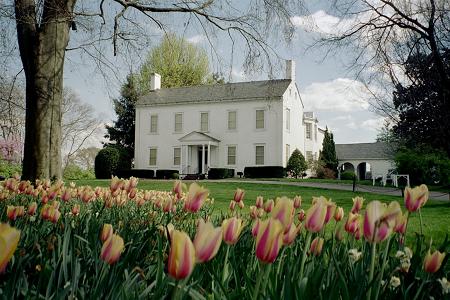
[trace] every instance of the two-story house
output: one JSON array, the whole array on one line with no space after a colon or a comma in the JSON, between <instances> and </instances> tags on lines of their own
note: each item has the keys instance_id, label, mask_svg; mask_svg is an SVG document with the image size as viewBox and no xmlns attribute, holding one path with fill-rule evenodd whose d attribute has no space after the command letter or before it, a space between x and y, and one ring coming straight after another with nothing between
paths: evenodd
<instances>
[{"instance_id":1,"label":"two-story house","mask_svg":"<svg viewBox=\"0 0 450 300\"><path fill-rule=\"evenodd\" d=\"M243 171L246 166L285 166L292 152L297 148L306 156L316 157L322 145L323 133L312 113L304 112L304 107L295 80L295 63L287 60L286 71L286 79L232 83L162 89L160 87L161 77L154 73L151 78L151 91L139 99L136 106L135 169L172 169L179 170L180 174L205 174L210 167L231 168L236 172Z\"/></svg>"}]
</instances>

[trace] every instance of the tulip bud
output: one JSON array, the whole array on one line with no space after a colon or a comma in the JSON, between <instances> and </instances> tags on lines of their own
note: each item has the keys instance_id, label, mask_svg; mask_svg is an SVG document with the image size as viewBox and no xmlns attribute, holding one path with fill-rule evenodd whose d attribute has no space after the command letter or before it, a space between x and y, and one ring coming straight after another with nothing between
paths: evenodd
<instances>
[{"instance_id":1,"label":"tulip bud","mask_svg":"<svg viewBox=\"0 0 450 300\"><path fill-rule=\"evenodd\" d=\"M364 202L364 198L358 196L352 199L353 201L353 206L351 210L352 213L354 214L359 213L359 212L362 208Z\"/></svg>"},{"instance_id":2,"label":"tulip bud","mask_svg":"<svg viewBox=\"0 0 450 300\"><path fill-rule=\"evenodd\" d=\"M326 202L323 198L317 198L318 200L314 202L312 206L310 207L306 213L306 217L304 226L308 231L312 232L316 232L321 231L325 224L325 218L327 213L327 209Z\"/></svg>"},{"instance_id":3,"label":"tulip bud","mask_svg":"<svg viewBox=\"0 0 450 300\"><path fill-rule=\"evenodd\" d=\"M75 204L72 208L72 214L75 215L75 216L79 214L80 210L80 206L79 204Z\"/></svg>"},{"instance_id":4,"label":"tulip bud","mask_svg":"<svg viewBox=\"0 0 450 300\"><path fill-rule=\"evenodd\" d=\"M195 213L199 210L208 196L209 195L209 191L200 186L196 183L195 182L190 185L188 193L185 201L184 208L186 211Z\"/></svg>"},{"instance_id":5,"label":"tulip bud","mask_svg":"<svg viewBox=\"0 0 450 300\"><path fill-rule=\"evenodd\" d=\"M403 215L404 214L399 214L395 221L394 232L396 232L403 235L406 233L407 222L408 220L408 216L407 214Z\"/></svg>"},{"instance_id":6,"label":"tulip bud","mask_svg":"<svg viewBox=\"0 0 450 300\"><path fill-rule=\"evenodd\" d=\"M171 244L168 261L168 271L169 275L178 280L183 279L189 276L192 272L194 268L196 259L195 254L195 249L193 244L189 237L186 233L177 230L173 230L171 237Z\"/></svg>"},{"instance_id":7,"label":"tulip bud","mask_svg":"<svg viewBox=\"0 0 450 300\"><path fill-rule=\"evenodd\" d=\"M65 202L69 201L71 197L71 193L70 189L64 189L61 196L61 200L64 202Z\"/></svg>"},{"instance_id":8,"label":"tulip bud","mask_svg":"<svg viewBox=\"0 0 450 300\"><path fill-rule=\"evenodd\" d=\"M242 220L237 218L238 217L231 217L233 218L223 220L222 226L223 238L224 242L230 245L231 245L235 244L238 240L241 232L244 226Z\"/></svg>"},{"instance_id":9,"label":"tulip bud","mask_svg":"<svg viewBox=\"0 0 450 300\"><path fill-rule=\"evenodd\" d=\"M335 212L334 217L335 221L338 222L342 220L344 216L344 211L342 207L337 207Z\"/></svg>"},{"instance_id":10,"label":"tulip bud","mask_svg":"<svg viewBox=\"0 0 450 300\"><path fill-rule=\"evenodd\" d=\"M301 229L301 223L300 223L296 226L294 226L294 224L291 225L289 230L283 235L283 243L284 245L288 245L292 244L297 236Z\"/></svg>"},{"instance_id":11,"label":"tulip bud","mask_svg":"<svg viewBox=\"0 0 450 300\"><path fill-rule=\"evenodd\" d=\"M119 188L120 190L123 184L123 180L118 178L119 177L115 176L111 178L110 189L111 193L113 193L117 191Z\"/></svg>"},{"instance_id":12,"label":"tulip bud","mask_svg":"<svg viewBox=\"0 0 450 300\"><path fill-rule=\"evenodd\" d=\"M304 222L303 221L305 218L306 217L305 212L303 209L301 209L298 214L297 217L298 215L298 219L300 222Z\"/></svg>"},{"instance_id":13,"label":"tulip bud","mask_svg":"<svg viewBox=\"0 0 450 300\"><path fill-rule=\"evenodd\" d=\"M102 247L100 256L102 260L111 265L118 261L122 252L123 252L124 248L124 241L119 235L113 234L105 241Z\"/></svg>"},{"instance_id":14,"label":"tulip bud","mask_svg":"<svg viewBox=\"0 0 450 300\"><path fill-rule=\"evenodd\" d=\"M193 243L194 245L197 262L201 263L206 262L212 259L217 253L221 244L222 240L222 231L221 227L214 228L213 224L210 222L205 222L200 218L199 222L196 235Z\"/></svg>"},{"instance_id":15,"label":"tulip bud","mask_svg":"<svg viewBox=\"0 0 450 300\"><path fill-rule=\"evenodd\" d=\"M19 217L23 216L25 212L24 211L24 207L22 206L9 206L8 204L7 209L7 216L9 220L13 221L17 219Z\"/></svg>"},{"instance_id":16,"label":"tulip bud","mask_svg":"<svg viewBox=\"0 0 450 300\"><path fill-rule=\"evenodd\" d=\"M104 224L101 234L100 238L102 242L104 242L108 239L113 235L113 228L111 224Z\"/></svg>"},{"instance_id":17,"label":"tulip bud","mask_svg":"<svg viewBox=\"0 0 450 300\"><path fill-rule=\"evenodd\" d=\"M255 206L250 206L250 215L251 219L256 219L258 216L258 208Z\"/></svg>"},{"instance_id":18,"label":"tulip bud","mask_svg":"<svg viewBox=\"0 0 450 300\"><path fill-rule=\"evenodd\" d=\"M334 216L336 208L336 204L330 201L327 201L326 203L327 211L325 219L325 224L327 224L331 219Z\"/></svg>"},{"instance_id":19,"label":"tulip bud","mask_svg":"<svg viewBox=\"0 0 450 300\"><path fill-rule=\"evenodd\" d=\"M37 204L36 202L32 202L29 206L27 211L28 215L33 216L36 212L37 208Z\"/></svg>"},{"instance_id":20,"label":"tulip bud","mask_svg":"<svg viewBox=\"0 0 450 300\"><path fill-rule=\"evenodd\" d=\"M414 188L407 187L405 188L404 197L405 205L406 209L410 212L414 212L424 206L427 201L429 196L429 192L427 186L423 184L419 186Z\"/></svg>"},{"instance_id":21,"label":"tulip bud","mask_svg":"<svg viewBox=\"0 0 450 300\"><path fill-rule=\"evenodd\" d=\"M229 209L230 211L234 211L235 210L236 202L233 200L231 200L229 205Z\"/></svg>"},{"instance_id":22,"label":"tulip bud","mask_svg":"<svg viewBox=\"0 0 450 300\"><path fill-rule=\"evenodd\" d=\"M344 237L344 231L342 223L338 224L335 232L335 236L334 236L337 241L342 241Z\"/></svg>"},{"instance_id":23,"label":"tulip bud","mask_svg":"<svg viewBox=\"0 0 450 300\"><path fill-rule=\"evenodd\" d=\"M0 250L1 248L0 255L0 274L4 273L5 270L9 261L12 257L17 247L18 243L20 239L20 231L14 228L7 224L0 223Z\"/></svg>"},{"instance_id":24,"label":"tulip bud","mask_svg":"<svg viewBox=\"0 0 450 300\"><path fill-rule=\"evenodd\" d=\"M269 199L265 204L264 211L265 209L266 213L270 213L272 210L274 206L274 203L273 199Z\"/></svg>"},{"instance_id":25,"label":"tulip bud","mask_svg":"<svg viewBox=\"0 0 450 300\"><path fill-rule=\"evenodd\" d=\"M263 208L264 206L264 201L262 196L258 196L256 199L255 206L258 208Z\"/></svg>"},{"instance_id":26,"label":"tulip bud","mask_svg":"<svg viewBox=\"0 0 450 300\"><path fill-rule=\"evenodd\" d=\"M301 206L302 199L301 196L295 196L293 200L294 202L294 208L297 209Z\"/></svg>"},{"instance_id":27,"label":"tulip bud","mask_svg":"<svg viewBox=\"0 0 450 300\"><path fill-rule=\"evenodd\" d=\"M282 245L283 232L284 230L282 223L276 219L271 218L260 222L258 233L256 239L256 246L255 250L257 258L262 262L269 263L273 263L275 260Z\"/></svg>"},{"instance_id":28,"label":"tulip bud","mask_svg":"<svg viewBox=\"0 0 450 300\"><path fill-rule=\"evenodd\" d=\"M243 201L239 201L241 202L237 202L240 209L243 209L245 206Z\"/></svg>"},{"instance_id":29,"label":"tulip bud","mask_svg":"<svg viewBox=\"0 0 450 300\"><path fill-rule=\"evenodd\" d=\"M319 256L321 254L324 242L324 239L319 237L316 237L311 243L309 253L315 255L315 256Z\"/></svg>"},{"instance_id":30,"label":"tulip bud","mask_svg":"<svg viewBox=\"0 0 450 300\"><path fill-rule=\"evenodd\" d=\"M237 190L235 192L234 197L234 201L238 203L242 201L244 197L245 193L245 191L239 188L237 188Z\"/></svg>"},{"instance_id":31,"label":"tulip bud","mask_svg":"<svg viewBox=\"0 0 450 300\"><path fill-rule=\"evenodd\" d=\"M445 257L445 253L442 253L436 250L432 255L429 250L427 254L425 257L423 266L425 271L428 273L433 273L437 272L440 268L443 261Z\"/></svg>"}]
</instances>

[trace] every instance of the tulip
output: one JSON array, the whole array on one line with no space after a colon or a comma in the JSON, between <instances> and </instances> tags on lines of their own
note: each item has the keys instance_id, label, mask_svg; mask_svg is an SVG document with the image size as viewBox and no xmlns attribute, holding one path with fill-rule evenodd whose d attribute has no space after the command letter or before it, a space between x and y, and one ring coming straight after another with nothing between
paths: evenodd
<instances>
[{"instance_id":1,"label":"tulip","mask_svg":"<svg viewBox=\"0 0 450 300\"><path fill-rule=\"evenodd\" d=\"M371 201L367 206L364 219L364 235L367 241L371 243L377 243L382 241L386 239L390 234L395 224L395 220L401 212L398 202L394 201L387 205L378 201Z\"/></svg>"},{"instance_id":2,"label":"tulip","mask_svg":"<svg viewBox=\"0 0 450 300\"><path fill-rule=\"evenodd\" d=\"M325 224L327 224L331 219L334 216L336 208L336 204L335 203L331 201L326 201L327 211L325 219Z\"/></svg>"},{"instance_id":3,"label":"tulip","mask_svg":"<svg viewBox=\"0 0 450 300\"><path fill-rule=\"evenodd\" d=\"M129 192L134 189L135 189L138 183L138 178L134 177L130 177L130 178L127 183L125 187L125 189Z\"/></svg>"},{"instance_id":4,"label":"tulip","mask_svg":"<svg viewBox=\"0 0 450 300\"><path fill-rule=\"evenodd\" d=\"M36 202L32 202L29 206L27 211L28 215L32 216L33 215L36 213L37 208L37 204Z\"/></svg>"},{"instance_id":5,"label":"tulip","mask_svg":"<svg viewBox=\"0 0 450 300\"><path fill-rule=\"evenodd\" d=\"M346 232L351 233L349 234L354 234L359 230L360 226L361 215L350 212L347 218L347 220L344 228Z\"/></svg>"},{"instance_id":6,"label":"tulip","mask_svg":"<svg viewBox=\"0 0 450 300\"><path fill-rule=\"evenodd\" d=\"M59 219L61 214L59 210L54 208L55 207L50 207L49 210L48 220L53 223L56 223Z\"/></svg>"},{"instance_id":7,"label":"tulip","mask_svg":"<svg viewBox=\"0 0 450 300\"><path fill-rule=\"evenodd\" d=\"M257 236L261 221L259 220L261 219L256 219L252 227L252 231L251 232L253 237L256 237Z\"/></svg>"},{"instance_id":8,"label":"tulip","mask_svg":"<svg viewBox=\"0 0 450 300\"><path fill-rule=\"evenodd\" d=\"M314 201L312 206L310 207L306 213L306 217L304 226L308 231L313 232L319 232L324 227L325 223L325 219L327 212L327 207L326 203L325 198L316 198L317 201Z\"/></svg>"},{"instance_id":9,"label":"tulip","mask_svg":"<svg viewBox=\"0 0 450 300\"><path fill-rule=\"evenodd\" d=\"M395 221L394 232L396 232L403 235L406 233L407 222L408 220L408 216L407 214L403 215L404 214L399 214Z\"/></svg>"},{"instance_id":10,"label":"tulip","mask_svg":"<svg viewBox=\"0 0 450 300\"><path fill-rule=\"evenodd\" d=\"M199 222L196 235L193 242L194 245L197 262L201 263L206 262L214 258L218 251L222 241L222 229L219 227L215 228L211 222L206 222L202 219L200 219Z\"/></svg>"},{"instance_id":11,"label":"tulip","mask_svg":"<svg viewBox=\"0 0 450 300\"><path fill-rule=\"evenodd\" d=\"M288 231L291 224L292 224L293 218L295 212L292 200L286 197L282 197L277 199L275 206L272 211L272 218L279 220L283 226L284 230L284 233Z\"/></svg>"},{"instance_id":12,"label":"tulip","mask_svg":"<svg viewBox=\"0 0 450 300\"><path fill-rule=\"evenodd\" d=\"M130 199L134 199L135 198L137 193L137 189L136 188L132 188L128 193L128 196Z\"/></svg>"},{"instance_id":13,"label":"tulip","mask_svg":"<svg viewBox=\"0 0 450 300\"><path fill-rule=\"evenodd\" d=\"M66 202L70 200L71 198L71 193L70 189L64 189L63 193L62 191L61 200L64 202Z\"/></svg>"},{"instance_id":14,"label":"tulip","mask_svg":"<svg viewBox=\"0 0 450 300\"><path fill-rule=\"evenodd\" d=\"M118 178L119 177L115 176L113 177L112 177L110 185L110 191L113 193L117 191L119 188L120 190L123 184L123 180Z\"/></svg>"},{"instance_id":15,"label":"tulip","mask_svg":"<svg viewBox=\"0 0 450 300\"><path fill-rule=\"evenodd\" d=\"M167 212L171 212L174 207L173 202L174 201L170 198L166 198L163 202L162 207L163 211L167 213Z\"/></svg>"},{"instance_id":16,"label":"tulip","mask_svg":"<svg viewBox=\"0 0 450 300\"><path fill-rule=\"evenodd\" d=\"M429 196L429 192L427 186L423 184L419 186L412 189L410 187L406 187L405 189L404 196L405 205L406 209L410 212L414 212L424 206L427 201Z\"/></svg>"},{"instance_id":17,"label":"tulip","mask_svg":"<svg viewBox=\"0 0 450 300\"><path fill-rule=\"evenodd\" d=\"M315 255L315 256L319 256L321 254L324 242L324 239L319 237L316 237L311 243L309 253Z\"/></svg>"},{"instance_id":18,"label":"tulip","mask_svg":"<svg viewBox=\"0 0 450 300\"><path fill-rule=\"evenodd\" d=\"M274 206L274 202L273 199L269 199L266 203L264 209L267 213L270 213L272 210Z\"/></svg>"},{"instance_id":19,"label":"tulip","mask_svg":"<svg viewBox=\"0 0 450 300\"><path fill-rule=\"evenodd\" d=\"M239 188L237 188L234 195L234 201L238 203L243 200L245 193L245 191Z\"/></svg>"},{"instance_id":20,"label":"tulip","mask_svg":"<svg viewBox=\"0 0 450 300\"><path fill-rule=\"evenodd\" d=\"M22 216L25 214L24 207L25 206L12 206L8 205L7 208L7 216L9 220L13 221Z\"/></svg>"},{"instance_id":21,"label":"tulip","mask_svg":"<svg viewBox=\"0 0 450 300\"><path fill-rule=\"evenodd\" d=\"M173 194L177 195L176 196L176 199L180 199L182 198L183 186L184 185L180 180L176 180L174 183L173 189L172 190Z\"/></svg>"},{"instance_id":22,"label":"tulip","mask_svg":"<svg viewBox=\"0 0 450 300\"><path fill-rule=\"evenodd\" d=\"M258 208L255 206L250 206L250 215L251 219L255 219L258 218ZM230 204L230 210L231 208L231 202ZM232 202L234 202L233 200Z\"/></svg>"},{"instance_id":23,"label":"tulip","mask_svg":"<svg viewBox=\"0 0 450 300\"><path fill-rule=\"evenodd\" d=\"M292 225L288 231L283 235L283 243L284 245L288 245L292 244L301 229L301 223L296 226Z\"/></svg>"},{"instance_id":24,"label":"tulip","mask_svg":"<svg viewBox=\"0 0 450 300\"><path fill-rule=\"evenodd\" d=\"M334 217L335 221L338 222L342 220L344 216L344 211L342 207L337 207L335 212Z\"/></svg>"},{"instance_id":25,"label":"tulip","mask_svg":"<svg viewBox=\"0 0 450 300\"><path fill-rule=\"evenodd\" d=\"M334 236L336 240L341 241L343 240L344 236L344 231L342 223L341 223L339 224L338 224L336 229L335 234Z\"/></svg>"},{"instance_id":26,"label":"tulip","mask_svg":"<svg viewBox=\"0 0 450 300\"><path fill-rule=\"evenodd\" d=\"M352 206L351 212L355 214L359 212L362 208L364 202L364 198L360 197L356 197L352 199L353 201L353 208Z\"/></svg>"},{"instance_id":27,"label":"tulip","mask_svg":"<svg viewBox=\"0 0 450 300\"><path fill-rule=\"evenodd\" d=\"M225 219L222 224L223 239L226 244L231 245L235 244L238 240L241 232L244 226L243 227L243 222L242 220L237 218L238 217L233 217L229 219Z\"/></svg>"},{"instance_id":28,"label":"tulip","mask_svg":"<svg viewBox=\"0 0 450 300\"><path fill-rule=\"evenodd\" d=\"M243 209L245 206L244 202L242 201L238 202L236 203L238 203L238 207L241 209Z\"/></svg>"},{"instance_id":29,"label":"tulip","mask_svg":"<svg viewBox=\"0 0 450 300\"><path fill-rule=\"evenodd\" d=\"M301 206L302 199L301 196L295 196L293 200L294 204L294 208L297 209Z\"/></svg>"},{"instance_id":30,"label":"tulip","mask_svg":"<svg viewBox=\"0 0 450 300\"><path fill-rule=\"evenodd\" d=\"M445 253L442 253L438 251L435 251L432 255L429 250L427 254L425 257L423 266L425 271L428 273L433 273L437 272L440 268L443 261L445 257Z\"/></svg>"},{"instance_id":31,"label":"tulip","mask_svg":"<svg viewBox=\"0 0 450 300\"><path fill-rule=\"evenodd\" d=\"M0 223L0 274L4 273L4 272L9 261L12 257L17 247L18 243L20 239L20 231L16 229L7 224Z\"/></svg>"},{"instance_id":32,"label":"tulip","mask_svg":"<svg viewBox=\"0 0 450 300\"><path fill-rule=\"evenodd\" d=\"M264 201L262 196L258 196L256 199L255 206L258 208L263 208L264 206Z\"/></svg>"},{"instance_id":33,"label":"tulip","mask_svg":"<svg viewBox=\"0 0 450 300\"><path fill-rule=\"evenodd\" d=\"M283 235L284 228L282 223L276 219L270 218L266 220L261 222L259 227L258 232L256 239L256 250L255 250L257 258L262 262L267 263L273 263L277 256L282 245Z\"/></svg>"},{"instance_id":34,"label":"tulip","mask_svg":"<svg viewBox=\"0 0 450 300\"><path fill-rule=\"evenodd\" d=\"M231 200L229 205L229 209L230 211L234 211L235 210L236 202L233 200Z\"/></svg>"},{"instance_id":35,"label":"tulip","mask_svg":"<svg viewBox=\"0 0 450 300\"><path fill-rule=\"evenodd\" d=\"M101 241L104 242L108 239L113 235L113 228L111 224L104 224L102 230L100 237Z\"/></svg>"},{"instance_id":36,"label":"tulip","mask_svg":"<svg viewBox=\"0 0 450 300\"><path fill-rule=\"evenodd\" d=\"M119 258L124 249L124 241L119 235L113 234L104 242L102 247L101 252L100 258L106 262L107 263L111 265L118 261Z\"/></svg>"},{"instance_id":37,"label":"tulip","mask_svg":"<svg viewBox=\"0 0 450 300\"><path fill-rule=\"evenodd\" d=\"M74 215L78 215L80 211L80 206L79 204L75 204L72 208L72 214Z\"/></svg>"},{"instance_id":38,"label":"tulip","mask_svg":"<svg viewBox=\"0 0 450 300\"><path fill-rule=\"evenodd\" d=\"M302 222L303 222L304 218L305 220L306 215L304 210L302 209L301 209L298 214L297 216L299 221Z\"/></svg>"},{"instance_id":39,"label":"tulip","mask_svg":"<svg viewBox=\"0 0 450 300\"><path fill-rule=\"evenodd\" d=\"M200 186L196 183L195 182L190 185L188 193L185 200L184 209L189 212L197 212L201 207L208 196L210 192L206 189Z\"/></svg>"},{"instance_id":40,"label":"tulip","mask_svg":"<svg viewBox=\"0 0 450 300\"><path fill-rule=\"evenodd\" d=\"M183 279L189 276L192 272L194 268L196 259L194 246L191 240L187 234L183 232L177 230L173 230L170 237L171 239L171 246L168 259L168 271L169 275L178 280Z\"/></svg>"}]
</instances>

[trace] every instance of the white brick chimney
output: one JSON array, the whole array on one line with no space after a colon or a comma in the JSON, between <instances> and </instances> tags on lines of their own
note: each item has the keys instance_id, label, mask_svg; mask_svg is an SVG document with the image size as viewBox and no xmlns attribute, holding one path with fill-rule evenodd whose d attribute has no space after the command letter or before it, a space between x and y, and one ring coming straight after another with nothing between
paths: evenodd
<instances>
[{"instance_id":1,"label":"white brick chimney","mask_svg":"<svg viewBox=\"0 0 450 300\"><path fill-rule=\"evenodd\" d=\"M150 90L152 91L157 90L161 88L161 75L160 75L156 73L152 73L150 76Z\"/></svg>"},{"instance_id":2,"label":"white brick chimney","mask_svg":"<svg viewBox=\"0 0 450 300\"><path fill-rule=\"evenodd\" d=\"M295 81L295 61L293 60L286 60L286 79L292 79L290 80Z\"/></svg>"}]
</instances>

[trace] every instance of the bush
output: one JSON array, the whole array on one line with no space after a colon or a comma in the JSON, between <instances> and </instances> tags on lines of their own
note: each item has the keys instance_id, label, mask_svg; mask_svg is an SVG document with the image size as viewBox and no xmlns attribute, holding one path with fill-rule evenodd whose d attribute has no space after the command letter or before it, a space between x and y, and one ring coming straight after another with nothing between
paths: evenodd
<instances>
[{"instance_id":1,"label":"bush","mask_svg":"<svg viewBox=\"0 0 450 300\"><path fill-rule=\"evenodd\" d=\"M230 178L234 177L234 169L220 168L210 168L208 172L208 179L219 179Z\"/></svg>"},{"instance_id":2,"label":"bush","mask_svg":"<svg viewBox=\"0 0 450 300\"><path fill-rule=\"evenodd\" d=\"M127 169L125 170L118 170L116 173L116 175L120 178L127 178L134 177L141 178L145 178L149 179L154 178L154 170L144 169Z\"/></svg>"},{"instance_id":3,"label":"bush","mask_svg":"<svg viewBox=\"0 0 450 300\"><path fill-rule=\"evenodd\" d=\"M283 167L279 166L262 166L260 167L245 167L244 170L244 176L247 178L281 178L285 177L286 173L285 169Z\"/></svg>"},{"instance_id":4,"label":"bush","mask_svg":"<svg viewBox=\"0 0 450 300\"><path fill-rule=\"evenodd\" d=\"M422 183L429 184L450 185L450 159L444 152L426 147L421 149L420 147L415 149L400 149L395 156L395 161L398 174L409 174L410 182L411 185L418 185Z\"/></svg>"},{"instance_id":5,"label":"bush","mask_svg":"<svg viewBox=\"0 0 450 300\"><path fill-rule=\"evenodd\" d=\"M179 178L179 172L178 170L160 169L156 171L156 178L159 179L175 179ZM178 175L173 175L176 174Z\"/></svg>"},{"instance_id":6,"label":"bush","mask_svg":"<svg viewBox=\"0 0 450 300\"><path fill-rule=\"evenodd\" d=\"M6 178L10 178L11 177L15 174L21 174L22 169L20 164L13 163L3 160L0 159L0 176L2 176Z\"/></svg>"},{"instance_id":7,"label":"bush","mask_svg":"<svg viewBox=\"0 0 450 300\"><path fill-rule=\"evenodd\" d=\"M106 147L101 149L95 158L95 177L98 179L109 179L115 173L118 168L120 158L120 154L118 149L114 147Z\"/></svg>"},{"instance_id":8,"label":"bush","mask_svg":"<svg viewBox=\"0 0 450 300\"><path fill-rule=\"evenodd\" d=\"M67 166L64 170L64 174L63 175L64 179L72 180L89 179L94 179L96 178L93 170L86 170L76 165L72 164Z\"/></svg>"},{"instance_id":9,"label":"bush","mask_svg":"<svg viewBox=\"0 0 450 300\"><path fill-rule=\"evenodd\" d=\"M353 180L355 177L355 175L353 171L346 171L340 174L340 179L343 180Z\"/></svg>"},{"instance_id":10,"label":"bush","mask_svg":"<svg viewBox=\"0 0 450 300\"><path fill-rule=\"evenodd\" d=\"M325 167L321 167L317 169L317 178L322 179L335 179L335 171L331 169Z\"/></svg>"},{"instance_id":11,"label":"bush","mask_svg":"<svg viewBox=\"0 0 450 300\"><path fill-rule=\"evenodd\" d=\"M286 171L289 172L296 178L299 176L303 177L303 173L307 170L308 166L304 156L303 155L298 149L295 149L292 153L287 163Z\"/></svg>"}]
</instances>

